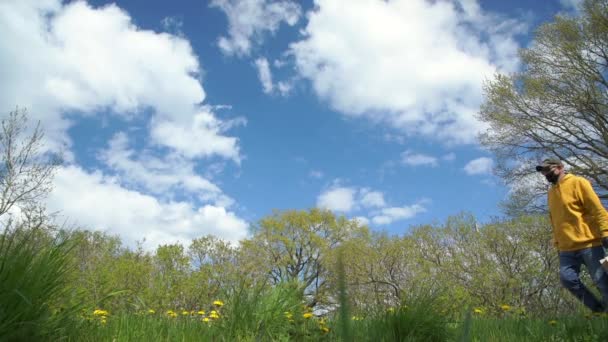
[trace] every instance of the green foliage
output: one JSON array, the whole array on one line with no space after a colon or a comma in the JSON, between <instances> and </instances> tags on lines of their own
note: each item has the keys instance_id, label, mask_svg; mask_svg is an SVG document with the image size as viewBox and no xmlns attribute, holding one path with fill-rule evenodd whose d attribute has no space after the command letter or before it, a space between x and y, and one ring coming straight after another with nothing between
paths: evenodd
<instances>
[{"instance_id":1,"label":"green foliage","mask_svg":"<svg viewBox=\"0 0 608 342\"><path fill-rule=\"evenodd\" d=\"M48 231L40 228L30 229L19 227L11 229L10 224L0 237L0 340L34 340L58 338L64 334L64 330L72 324L83 305L82 300L71 290L68 275L72 267L70 254L75 245L75 240L69 235L55 237Z\"/></svg>"}]
</instances>

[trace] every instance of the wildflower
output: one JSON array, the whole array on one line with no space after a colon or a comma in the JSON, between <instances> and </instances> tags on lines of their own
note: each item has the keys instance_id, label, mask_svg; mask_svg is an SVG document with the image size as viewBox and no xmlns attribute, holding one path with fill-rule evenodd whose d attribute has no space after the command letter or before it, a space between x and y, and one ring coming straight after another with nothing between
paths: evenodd
<instances>
[{"instance_id":1,"label":"wildflower","mask_svg":"<svg viewBox=\"0 0 608 342\"><path fill-rule=\"evenodd\" d=\"M177 317L177 313L176 313L172 310L168 310L166 313L168 316L173 318Z\"/></svg>"},{"instance_id":2,"label":"wildflower","mask_svg":"<svg viewBox=\"0 0 608 342\"><path fill-rule=\"evenodd\" d=\"M210 320L208 317L204 317L203 319L202 317L202 321L207 323L211 321Z\"/></svg>"},{"instance_id":3,"label":"wildflower","mask_svg":"<svg viewBox=\"0 0 608 342\"><path fill-rule=\"evenodd\" d=\"M293 316L294 315L290 312L284 312L284 316L289 319L291 319Z\"/></svg>"},{"instance_id":4,"label":"wildflower","mask_svg":"<svg viewBox=\"0 0 608 342\"><path fill-rule=\"evenodd\" d=\"M190 312L184 310L183 312L182 310L182 315L185 316L190 314Z\"/></svg>"},{"instance_id":5,"label":"wildflower","mask_svg":"<svg viewBox=\"0 0 608 342\"><path fill-rule=\"evenodd\" d=\"M480 315L483 314L483 309L481 308L474 308L473 312L476 314Z\"/></svg>"},{"instance_id":6,"label":"wildflower","mask_svg":"<svg viewBox=\"0 0 608 342\"><path fill-rule=\"evenodd\" d=\"M331 330L327 327L323 326L322 328L321 326L321 330L325 333L327 333Z\"/></svg>"},{"instance_id":7,"label":"wildflower","mask_svg":"<svg viewBox=\"0 0 608 342\"><path fill-rule=\"evenodd\" d=\"M100 321L102 325L105 325L107 322L106 317L102 317L102 319Z\"/></svg>"},{"instance_id":8,"label":"wildflower","mask_svg":"<svg viewBox=\"0 0 608 342\"><path fill-rule=\"evenodd\" d=\"M502 304L504 305L501 305L501 309L506 312L507 311L511 310L511 306L510 306L506 304Z\"/></svg>"},{"instance_id":9,"label":"wildflower","mask_svg":"<svg viewBox=\"0 0 608 342\"><path fill-rule=\"evenodd\" d=\"M198 315L204 316L205 315L205 311L204 310L200 310L196 313L198 313Z\"/></svg>"},{"instance_id":10,"label":"wildflower","mask_svg":"<svg viewBox=\"0 0 608 342\"><path fill-rule=\"evenodd\" d=\"M557 321L555 320L551 320L547 323L550 325L555 326L557 323Z\"/></svg>"},{"instance_id":11,"label":"wildflower","mask_svg":"<svg viewBox=\"0 0 608 342\"><path fill-rule=\"evenodd\" d=\"M148 312L148 314L155 314L155 310L151 309L149 309Z\"/></svg>"},{"instance_id":12,"label":"wildflower","mask_svg":"<svg viewBox=\"0 0 608 342\"><path fill-rule=\"evenodd\" d=\"M307 319L312 317L314 315L310 312L306 312L308 313L304 313L303 316L303 317Z\"/></svg>"},{"instance_id":13,"label":"wildflower","mask_svg":"<svg viewBox=\"0 0 608 342\"><path fill-rule=\"evenodd\" d=\"M98 309L94 310L93 315L96 316L107 316L108 314L109 313L105 310Z\"/></svg>"},{"instance_id":14,"label":"wildflower","mask_svg":"<svg viewBox=\"0 0 608 342\"><path fill-rule=\"evenodd\" d=\"M213 306L214 305L218 307L221 307L225 304L220 300L216 300L213 302Z\"/></svg>"},{"instance_id":15,"label":"wildflower","mask_svg":"<svg viewBox=\"0 0 608 342\"><path fill-rule=\"evenodd\" d=\"M357 321L361 320L363 319L359 316L352 316L352 320Z\"/></svg>"},{"instance_id":16,"label":"wildflower","mask_svg":"<svg viewBox=\"0 0 608 342\"><path fill-rule=\"evenodd\" d=\"M209 315L209 318L217 319L219 318L219 314L214 310L212 310Z\"/></svg>"}]
</instances>

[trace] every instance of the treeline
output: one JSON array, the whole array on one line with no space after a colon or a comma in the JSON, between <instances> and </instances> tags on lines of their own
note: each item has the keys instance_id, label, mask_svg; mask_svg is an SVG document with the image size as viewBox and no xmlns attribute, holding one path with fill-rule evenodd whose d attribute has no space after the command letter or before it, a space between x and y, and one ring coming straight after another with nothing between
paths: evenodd
<instances>
[{"instance_id":1,"label":"treeline","mask_svg":"<svg viewBox=\"0 0 608 342\"><path fill-rule=\"evenodd\" d=\"M336 216L329 211L313 209L276 212L260 221L253 228L251 237L234 246L213 236L195 238L188 247L180 244L162 245L152 252L124 247L118 237L99 232L74 230L70 237L77 242L70 253L73 266L68 276L71 292L81 294L90 308L101 308L113 311L172 310L197 310L217 299L228 300L243 288L268 288L287 283L297 286L306 305L320 314L336 309L338 305L338 254L342 254L344 276L350 308L355 313L363 313L382 307L394 307L406 302L411 295L432 295L442 302L446 312L458 314L476 308L487 314L501 314L503 304L520 314L541 315L571 311L576 304L563 294L559 283L557 254L550 242L550 227L545 217L539 216L520 217L481 225L470 215L464 214L449 218L444 224L412 227L407 235L397 236L374 232L352 220Z\"/></svg>"}]
</instances>

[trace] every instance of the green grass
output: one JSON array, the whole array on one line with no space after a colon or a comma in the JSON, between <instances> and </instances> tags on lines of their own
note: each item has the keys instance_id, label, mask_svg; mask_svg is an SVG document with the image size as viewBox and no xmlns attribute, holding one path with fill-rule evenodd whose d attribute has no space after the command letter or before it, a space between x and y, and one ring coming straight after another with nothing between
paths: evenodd
<instances>
[{"instance_id":1,"label":"green grass","mask_svg":"<svg viewBox=\"0 0 608 342\"><path fill-rule=\"evenodd\" d=\"M0 237L0 341L15 341L49 339L53 340L64 335L66 330L72 326L81 305L74 293L70 292L66 276L71 267L69 255L75 243L69 236L53 237L44 229L27 229L18 227L13 229L6 229Z\"/></svg>"}]
</instances>

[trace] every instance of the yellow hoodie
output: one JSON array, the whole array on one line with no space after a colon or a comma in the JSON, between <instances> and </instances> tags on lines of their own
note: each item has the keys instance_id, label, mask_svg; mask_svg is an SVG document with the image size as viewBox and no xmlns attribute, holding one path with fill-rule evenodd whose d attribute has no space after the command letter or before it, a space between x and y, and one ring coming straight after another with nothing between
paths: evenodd
<instances>
[{"instance_id":1,"label":"yellow hoodie","mask_svg":"<svg viewBox=\"0 0 608 342\"><path fill-rule=\"evenodd\" d=\"M553 236L556 247L561 251L572 251L601 245L601 237L608 237L608 214L593 189L589 181L582 177L566 174L558 183L552 186L548 193L548 202L551 221L553 228Z\"/></svg>"}]
</instances>

